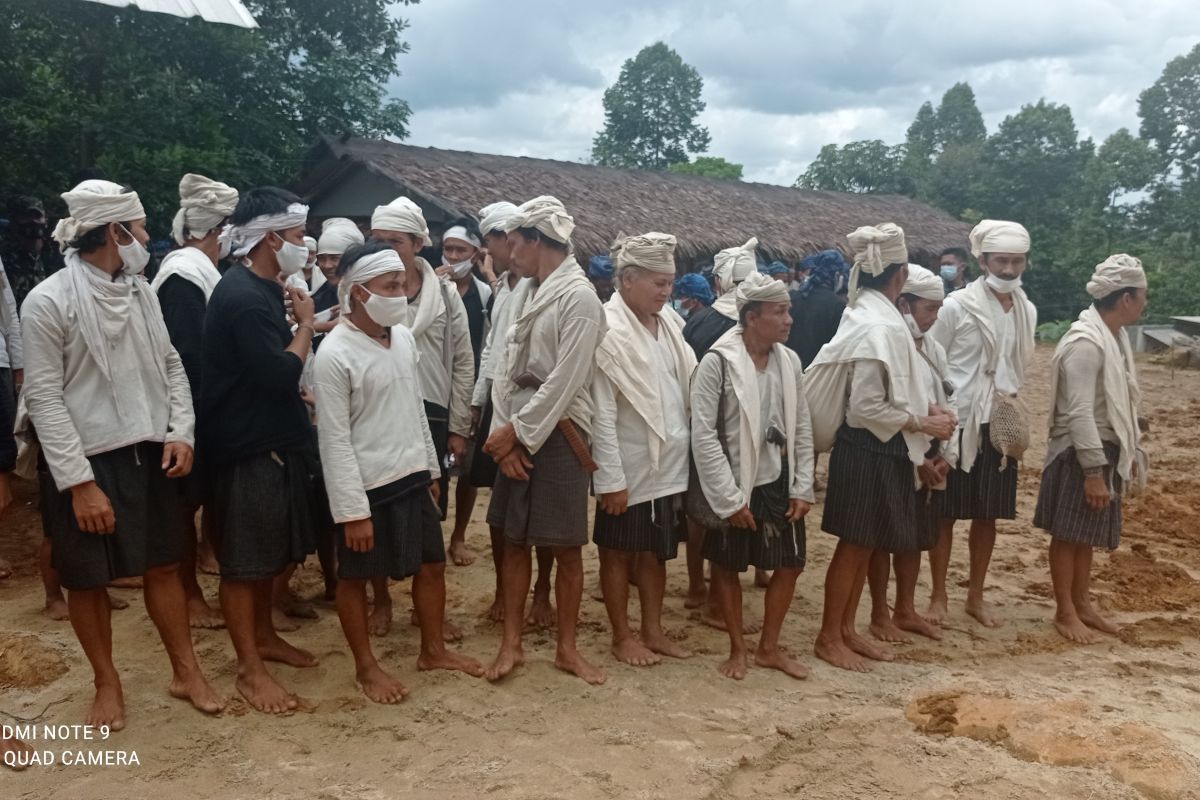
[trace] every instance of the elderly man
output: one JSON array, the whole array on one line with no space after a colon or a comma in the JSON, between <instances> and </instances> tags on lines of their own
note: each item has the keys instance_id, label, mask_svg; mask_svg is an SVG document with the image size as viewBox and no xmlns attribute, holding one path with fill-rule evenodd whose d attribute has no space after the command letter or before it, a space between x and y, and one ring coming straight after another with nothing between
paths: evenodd
<instances>
[{"instance_id":1,"label":"elderly man","mask_svg":"<svg viewBox=\"0 0 1200 800\"><path fill-rule=\"evenodd\" d=\"M752 566L773 571L764 598L764 620L754 664L779 670L795 678L806 678L808 669L779 646L780 632L806 559L804 519L813 503L813 455L811 422L799 359L784 346L791 323L787 285L757 273L749 275L735 290L740 324L721 337L701 361L690 392L693 413L692 438L699 488L714 516L725 521L721 528L706 531L702 555L712 562L712 586L730 638L730 657L718 667L723 675L740 681L749 669L742 616L742 593L738 575Z\"/></svg>"},{"instance_id":2,"label":"elderly man","mask_svg":"<svg viewBox=\"0 0 1200 800\"><path fill-rule=\"evenodd\" d=\"M126 725L122 683L113 662L109 598L105 587L115 579L144 575L146 609L158 630L174 672L168 692L211 714L222 710L224 702L203 677L191 646L185 597L177 568L183 550L178 482L192 469L194 413L184 365L171 344L156 296L141 276L149 258L145 213L137 194L109 181L88 180L62 195L70 214L57 225L53 236L65 253L66 267L32 289L23 306L22 331L29 366L24 392L30 418L58 492L46 499L55 566L67 591L71 623L94 672L95 697L85 722L118 730Z\"/></svg>"},{"instance_id":3,"label":"elderly man","mask_svg":"<svg viewBox=\"0 0 1200 800\"><path fill-rule=\"evenodd\" d=\"M1037 312L1021 287L1021 277L1028 266L1029 234L1016 222L984 220L971 232L970 243L985 275L948 297L930 334L946 351L961 424L959 464L950 473L945 494L939 543L931 552L932 593L927 617L936 624L946 617L948 606L946 584L955 520L970 520L970 565L966 611L986 627L995 627L1001 623L984 599L984 586L996 537L996 520L1015 518L1019 467L1015 459L1006 459L992 442L989 425L997 398L1016 396L1021 389L1033 354Z\"/></svg>"},{"instance_id":4,"label":"elderly man","mask_svg":"<svg viewBox=\"0 0 1200 800\"><path fill-rule=\"evenodd\" d=\"M680 328L661 314L673 288L675 237L660 232L619 239L612 249L618 290L605 306L608 331L596 353L597 369L591 389L594 402L593 451L598 468L593 482L598 501L593 537L600 550L600 572L604 598L612 629L612 652L618 660L638 667L660 663L660 655L683 659L690 654L670 640L662 630L661 617L666 578L665 562L676 557L678 546L677 517L688 482L689 431L687 407L695 356L683 340ZM641 637L634 636L628 621L629 580L636 576L641 608Z\"/></svg>"},{"instance_id":5,"label":"elderly man","mask_svg":"<svg viewBox=\"0 0 1200 800\"><path fill-rule=\"evenodd\" d=\"M576 648L576 628L583 587L582 547L588 541L587 503L594 466L585 437L592 432L593 406L590 389L597 348L606 330L603 309L587 278L569 250L575 222L557 198L542 196L526 202L508 223L512 259L531 280L508 338L508 351L496 409L507 421L491 433L485 449L501 467L488 524L504 526L506 538L504 573L504 634L499 653L487 674L492 681L507 675L523 661L522 634L525 600L530 585L530 546L552 547L556 558L557 638L556 666L593 684L604 683L606 675L588 662Z\"/></svg>"},{"instance_id":6,"label":"elderly man","mask_svg":"<svg viewBox=\"0 0 1200 800\"><path fill-rule=\"evenodd\" d=\"M1138 323L1147 305L1147 280L1139 259L1119 253L1099 264L1086 288L1094 303L1084 310L1057 347L1051 369L1051 406L1049 442L1034 524L1050 533L1049 562L1057 609L1053 625L1069 641L1086 644L1098 641L1096 633L1117 634L1120 628L1093 608L1089 594L1093 548L1115 549L1120 543L1123 492L1145 486L1147 463L1141 448L1137 411L1140 395L1132 349L1124 327Z\"/></svg>"}]
</instances>

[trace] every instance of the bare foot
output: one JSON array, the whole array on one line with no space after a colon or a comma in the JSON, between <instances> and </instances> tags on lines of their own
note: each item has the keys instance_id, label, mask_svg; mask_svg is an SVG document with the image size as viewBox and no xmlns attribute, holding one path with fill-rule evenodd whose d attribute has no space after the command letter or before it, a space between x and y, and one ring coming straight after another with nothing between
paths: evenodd
<instances>
[{"instance_id":1,"label":"bare foot","mask_svg":"<svg viewBox=\"0 0 1200 800\"><path fill-rule=\"evenodd\" d=\"M272 627L278 632L294 632L300 629L300 624L292 618L288 616L278 606L272 606L271 614L272 618Z\"/></svg>"},{"instance_id":2,"label":"bare foot","mask_svg":"<svg viewBox=\"0 0 1200 800\"><path fill-rule=\"evenodd\" d=\"M677 644L664 634L656 636L647 636L643 634L642 639L642 643L650 650L655 653L677 659L686 659L691 657L692 653L685 648Z\"/></svg>"},{"instance_id":3,"label":"bare foot","mask_svg":"<svg viewBox=\"0 0 1200 800\"><path fill-rule=\"evenodd\" d=\"M225 626L223 615L218 611L210 607L203 597L188 598L187 607L190 627L200 629L219 629Z\"/></svg>"},{"instance_id":4,"label":"bare foot","mask_svg":"<svg viewBox=\"0 0 1200 800\"><path fill-rule=\"evenodd\" d=\"M598 578L597 581L593 587L588 592L588 596L593 600L599 602L604 602L604 597L603 588L601 583Z\"/></svg>"},{"instance_id":5,"label":"bare foot","mask_svg":"<svg viewBox=\"0 0 1200 800\"><path fill-rule=\"evenodd\" d=\"M893 617L894 625L900 630L918 634L934 640L941 640L943 636L940 626L933 624L923 617L912 611L911 613L896 613Z\"/></svg>"},{"instance_id":6,"label":"bare foot","mask_svg":"<svg viewBox=\"0 0 1200 800\"><path fill-rule=\"evenodd\" d=\"M504 606L502 597L497 596L488 611L486 617L493 622L503 622L504 618Z\"/></svg>"},{"instance_id":7,"label":"bare foot","mask_svg":"<svg viewBox=\"0 0 1200 800\"><path fill-rule=\"evenodd\" d=\"M2 763L14 771L22 771L26 769L33 750L29 745L19 739L0 736L0 756L2 756Z\"/></svg>"},{"instance_id":8,"label":"bare foot","mask_svg":"<svg viewBox=\"0 0 1200 800\"><path fill-rule=\"evenodd\" d=\"M45 606L43 610L43 614L53 621L63 621L69 619L69 611L65 599L61 595L54 598L47 598Z\"/></svg>"},{"instance_id":9,"label":"bare foot","mask_svg":"<svg viewBox=\"0 0 1200 800\"><path fill-rule=\"evenodd\" d=\"M1076 615L1066 618L1056 615L1054 622L1055 628L1063 637L1070 641L1081 644L1092 644L1100 641L1100 637L1088 627Z\"/></svg>"},{"instance_id":10,"label":"bare foot","mask_svg":"<svg viewBox=\"0 0 1200 800\"><path fill-rule=\"evenodd\" d=\"M190 701L195 708L205 713L216 714L223 710L226 704L226 699L216 692L200 673L196 672L191 678L174 677L168 689L170 696Z\"/></svg>"},{"instance_id":11,"label":"bare foot","mask_svg":"<svg viewBox=\"0 0 1200 800\"><path fill-rule=\"evenodd\" d=\"M368 617L368 628L370 635L378 637L386 636L390 631L392 623L392 605L390 601L382 604L377 602L373 607L371 612Z\"/></svg>"},{"instance_id":12,"label":"bare foot","mask_svg":"<svg viewBox=\"0 0 1200 800\"><path fill-rule=\"evenodd\" d=\"M463 632L459 627L451 622L448 618L443 618L443 632L442 634L443 642L449 643L460 642L463 638ZM414 608L410 613L410 625L414 627L419 627L419 622Z\"/></svg>"},{"instance_id":13,"label":"bare foot","mask_svg":"<svg viewBox=\"0 0 1200 800\"><path fill-rule=\"evenodd\" d=\"M936 625L940 625L944 622L948 615L948 602L946 598L931 598L928 608L923 616L930 623Z\"/></svg>"},{"instance_id":14,"label":"bare foot","mask_svg":"<svg viewBox=\"0 0 1200 800\"><path fill-rule=\"evenodd\" d=\"M1122 627L1103 617L1092 608L1082 608L1077 604L1077 615L1079 620L1088 627L1110 635L1117 635L1120 631Z\"/></svg>"},{"instance_id":15,"label":"bare foot","mask_svg":"<svg viewBox=\"0 0 1200 800\"><path fill-rule=\"evenodd\" d=\"M280 608L287 617L298 619L310 619L314 620L319 619L319 614L312 604L289 595L287 599L281 604Z\"/></svg>"},{"instance_id":16,"label":"bare foot","mask_svg":"<svg viewBox=\"0 0 1200 800\"><path fill-rule=\"evenodd\" d=\"M143 578L139 576L134 577L118 578L108 585L113 588L126 589L142 589L144 584Z\"/></svg>"},{"instance_id":17,"label":"bare foot","mask_svg":"<svg viewBox=\"0 0 1200 800\"><path fill-rule=\"evenodd\" d=\"M982 601L974 601L968 600L966 606L966 610L968 614L976 619L979 623L988 628L997 628L1002 624L998 617L996 617L989 605Z\"/></svg>"},{"instance_id":18,"label":"bare foot","mask_svg":"<svg viewBox=\"0 0 1200 800\"><path fill-rule=\"evenodd\" d=\"M754 586L758 588L766 588L769 584L771 575L770 571L755 567L754 574Z\"/></svg>"},{"instance_id":19,"label":"bare foot","mask_svg":"<svg viewBox=\"0 0 1200 800\"><path fill-rule=\"evenodd\" d=\"M721 631L727 632L727 627L723 617L720 612L715 610L710 607L706 607L700 614L700 620L703 624ZM760 632L762 625L761 620L747 620L743 619L743 634L754 634Z\"/></svg>"},{"instance_id":20,"label":"bare foot","mask_svg":"<svg viewBox=\"0 0 1200 800\"><path fill-rule=\"evenodd\" d=\"M125 726L123 693L119 683L97 685L94 701L85 720L86 724L96 727L107 726L114 731L122 730Z\"/></svg>"},{"instance_id":21,"label":"bare foot","mask_svg":"<svg viewBox=\"0 0 1200 800\"><path fill-rule=\"evenodd\" d=\"M220 567L211 549L202 542L197 551L197 567L200 572L211 575L220 575Z\"/></svg>"},{"instance_id":22,"label":"bare foot","mask_svg":"<svg viewBox=\"0 0 1200 800\"><path fill-rule=\"evenodd\" d=\"M485 677L490 681L500 680L509 674L517 667L524 663L523 649L520 644L509 646L503 644L493 664L485 670Z\"/></svg>"},{"instance_id":23,"label":"bare foot","mask_svg":"<svg viewBox=\"0 0 1200 800\"><path fill-rule=\"evenodd\" d=\"M526 619L526 626L538 629L543 629L551 627L556 623L556 613L548 595L535 594Z\"/></svg>"},{"instance_id":24,"label":"bare foot","mask_svg":"<svg viewBox=\"0 0 1200 800\"><path fill-rule=\"evenodd\" d=\"M838 668L850 671L865 673L871 671L869 664L857 653L852 650L841 640L831 641L818 637L814 647L814 652L817 657Z\"/></svg>"},{"instance_id":25,"label":"bare foot","mask_svg":"<svg viewBox=\"0 0 1200 800\"><path fill-rule=\"evenodd\" d=\"M126 610L129 606L129 602L119 595L114 594L108 591L110 607L114 610Z\"/></svg>"},{"instance_id":26,"label":"bare foot","mask_svg":"<svg viewBox=\"0 0 1200 800\"><path fill-rule=\"evenodd\" d=\"M872 643L853 631L843 631L843 640L848 647L855 652L872 660L890 662L895 660L895 654L890 648Z\"/></svg>"},{"instance_id":27,"label":"bare foot","mask_svg":"<svg viewBox=\"0 0 1200 800\"><path fill-rule=\"evenodd\" d=\"M761 649L756 651L755 660L757 666L776 669L796 679L806 679L809 674L808 668L799 661L789 655L782 648L778 648L767 653Z\"/></svg>"},{"instance_id":28,"label":"bare foot","mask_svg":"<svg viewBox=\"0 0 1200 800\"><path fill-rule=\"evenodd\" d=\"M377 663L371 667L357 672L356 677L358 686L368 698L374 702L382 704L395 704L401 702L407 697L409 690L400 682L387 673Z\"/></svg>"},{"instance_id":29,"label":"bare foot","mask_svg":"<svg viewBox=\"0 0 1200 800\"><path fill-rule=\"evenodd\" d=\"M298 699L279 685L269 673L262 671L252 676L239 676L234 683L239 692L252 707L263 713L282 714L295 710L298 706Z\"/></svg>"},{"instance_id":30,"label":"bare foot","mask_svg":"<svg viewBox=\"0 0 1200 800\"><path fill-rule=\"evenodd\" d=\"M575 675L591 685L602 685L607 679L605 673L592 665L576 650L564 651L560 649L556 652L555 665L558 669Z\"/></svg>"},{"instance_id":31,"label":"bare foot","mask_svg":"<svg viewBox=\"0 0 1200 800\"><path fill-rule=\"evenodd\" d=\"M453 563L457 566L468 566L472 564L476 561L477 557L476 553L467 546L464 541L451 541L448 553Z\"/></svg>"},{"instance_id":32,"label":"bare foot","mask_svg":"<svg viewBox=\"0 0 1200 800\"><path fill-rule=\"evenodd\" d=\"M723 676L736 680L740 680L744 679L748 671L748 662L746 653L744 651L737 654L733 654L725 661L720 664L717 669Z\"/></svg>"},{"instance_id":33,"label":"bare foot","mask_svg":"<svg viewBox=\"0 0 1200 800\"><path fill-rule=\"evenodd\" d=\"M6 579L12 576L13 570L11 565L7 560L0 558L0 579ZM6 742L10 740L3 740Z\"/></svg>"},{"instance_id":34,"label":"bare foot","mask_svg":"<svg viewBox=\"0 0 1200 800\"><path fill-rule=\"evenodd\" d=\"M911 644L913 640L894 624L893 619L889 616L879 620L872 620L868 629L872 636L884 642L896 643Z\"/></svg>"},{"instance_id":35,"label":"bare foot","mask_svg":"<svg viewBox=\"0 0 1200 800\"><path fill-rule=\"evenodd\" d=\"M444 670L461 671L473 677L480 677L484 675L485 669L481 663L472 658L443 648L440 653L433 654L422 652L419 656L417 662L418 669L424 671L440 669Z\"/></svg>"},{"instance_id":36,"label":"bare foot","mask_svg":"<svg viewBox=\"0 0 1200 800\"><path fill-rule=\"evenodd\" d=\"M699 608L704 605L707 599L707 587L702 586L698 588L689 588L684 604L685 609L694 609Z\"/></svg>"},{"instance_id":37,"label":"bare foot","mask_svg":"<svg viewBox=\"0 0 1200 800\"><path fill-rule=\"evenodd\" d=\"M257 649L262 660L282 663L299 668L306 668L318 666L319 660L309 652L292 645L276 635L272 638L259 643Z\"/></svg>"},{"instance_id":38,"label":"bare foot","mask_svg":"<svg viewBox=\"0 0 1200 800\"><path fill-rule=\"evenodd\" d=\"M637 639L631 636L613 643L611 650L617 660L630 665L639 667L652 666L661 663L661 658Z\"/></svg>"}]
</instances>

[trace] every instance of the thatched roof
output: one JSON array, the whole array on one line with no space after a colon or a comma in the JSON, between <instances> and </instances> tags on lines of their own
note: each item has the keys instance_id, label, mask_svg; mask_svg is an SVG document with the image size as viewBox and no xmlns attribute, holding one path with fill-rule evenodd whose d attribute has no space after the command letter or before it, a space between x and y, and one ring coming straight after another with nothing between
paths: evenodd
<instances>
[{"instance_id":1,"label":"thatched roof","mask_svg":"<svg viewBox=\"0 0 1200 800\"><path fill-rule=\"evenodd\" d=\"M946 247L966 245L969 226L932 207L906 197L806 191L777 186L657 172L624 170L543 159L492 155L418 147L380 140L324 137L306 154L303 174L294 189L309 200L317 217L340 215L361 219L369 214L363 194L377 194L372 203L390 201L389 193L406 194L425 208L432 228L440 221L466 216L478 219L478 209L499 199L518 203L545 193L558 197L577 221L574 243L581 256L606 252L618 231L635 234L657 229L678 237L677 257L685 266L758 236L761 256L793 262L823 248L846 249L845 235L860 225L894 221L906 230L911 260L929 263ZM349 197L343 189L352 176L364 177L372 190Z\"/></svg>"}]
</instances>

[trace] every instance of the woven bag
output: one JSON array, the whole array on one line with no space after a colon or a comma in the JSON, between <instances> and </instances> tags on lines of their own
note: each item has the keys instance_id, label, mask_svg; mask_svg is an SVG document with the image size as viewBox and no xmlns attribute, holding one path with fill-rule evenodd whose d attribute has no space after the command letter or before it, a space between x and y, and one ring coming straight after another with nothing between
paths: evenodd
<instances>
[{"instance_id":1,"label":"woven bag","mask_svg":"<svg viewBox=\"0 0 1200 800\"><path fill-rule=\"evenodd\" d=\"M1026 405L1020 396L996 392L994 396L989 434L990 442L1002 456L1000 470L1006 469L1010 458L1018 462L1030 445L1029 415Z\"/></svg>"}]
</instances>

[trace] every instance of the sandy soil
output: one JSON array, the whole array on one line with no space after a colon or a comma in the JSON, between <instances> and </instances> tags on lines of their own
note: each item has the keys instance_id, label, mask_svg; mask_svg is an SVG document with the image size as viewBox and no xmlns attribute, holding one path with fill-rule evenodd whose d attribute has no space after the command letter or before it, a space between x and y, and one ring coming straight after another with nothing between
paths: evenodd
<instances>
[{"instance_id":1,"label":"sandy soil","mask_svg":"<svg viewBox=\"0 0 1200 800\"><path fill-rule=\"evenodd\" d=\"M123 592L132 606L114 614L115 649L126 687L129 727L109 741L69 747L137 751L140 767L41 767L1 777L6 797L364 798L724 798L802 796L809 798L1200 798L1200 451L1200 374L1143 364L1142 375L1154 468L1150 492L1128 504L1125 541L1118 553L1097 555L1095 592L1100 605L1126 626L1121 636L1087 648L1069 645L1053 632L1044 535L1030 527L1040 470L1041 441L1024 466L1019 520L1003 526L993 565L990 596L1007 623L998 630L984 630L963 613L965 537L956 542L951 580L958 588L944 641L898 646L899 660L864 676L838 671L810 657L832 538L819 532L820 508L810 519L809 570L802 580L783 637L813 668L805 683L758 668L739 684L722 678L715 668L728 643L723 634L700 626L683 607L683 558L671 564L665 624L697 656L647 670L617 665L609 654L603 605L585 598L580 646L610 673L607 685L594 688L553 669L553 638L545 633L527 636L528 664L499 686L449 673L416 673L416 630L401 624L375 648L413 691L399 708L371 705L357 690L336 616L328 606L292 638L323 659L316 669L276 668L277 675L304 698L303 710L283 719L258 715L237 699L219 718L206 718L166 696L167 661L135 590ZM0 553L17 563L17 575L0 584L0 708L7 715L49 723L80 723L90 699L90 671L67 623L51 623L40 614L41 594L33 558L40 533L29 487L23 487L18 510L4 519ZM450 616L467 632L463 650L484 660L493 656L500 630L485 620L493 579L482 519L483 492L469 538L482 556L474 566L448 570ZM196 651L221 690L233 694L233 652L224 631L195 631ZM302 593L318 594L320 573L310 565L295 580ZM1045 386L1050 350L1041 349L1031 385ZM395 585L398 618L407 618L407 585ZM747 604L760 614L761 592L747 586ZM1030 397L1037 419L1045 419L1046 397ZM596 572L594 549L586 555L590 585ZM62 753L64 744L39 742L37 748Z\"/></svg>"}]
</instances>

